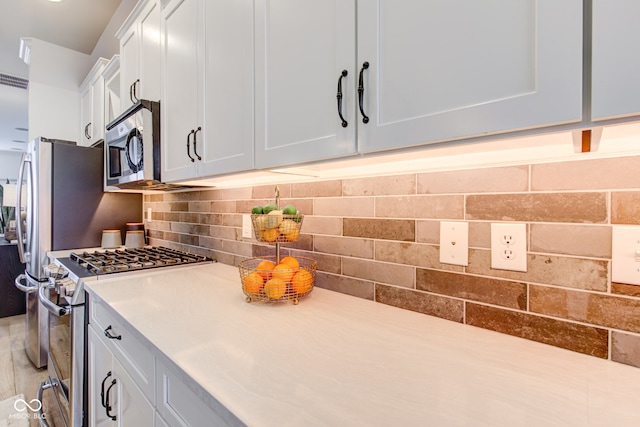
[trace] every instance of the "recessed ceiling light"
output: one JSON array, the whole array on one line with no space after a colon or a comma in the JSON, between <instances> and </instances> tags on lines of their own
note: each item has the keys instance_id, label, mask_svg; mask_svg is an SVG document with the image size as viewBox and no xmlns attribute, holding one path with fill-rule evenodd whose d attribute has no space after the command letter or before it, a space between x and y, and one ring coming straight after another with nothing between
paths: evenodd
<instances>
[{"instance_id":1,"label":"recessed ceiling light","mask_svg":"<svg viewBox=\"0 0 640 427\"><path fill-rule=\"evenodd\" d=\"M16 139L12 140L12 142L21 143L26 143L26 141L20 140L14 140Z\"/></svg>"},{"instance_id":2,"label":"recessed ceiling light","mask_svg":"<svg viewBox=\"0 0 640 427\"><path fill-rule=\"evenodd\" d=\"M17 129L15 130L24 131L28 131L28 129L26 128L18 127L14 129Z\"/></svg>"},{"instance_id":3,"label":"recessed ceiling light","mask_svg":"<svg viewBox=\"0 0 640 427\"><path fill-rule=\"evenodd\" d=\"M48 0L51 2L60 2L63 0Z\"/></svg>"},{"instance_id":4,"label":"recessed ceiling light","mask_svg":"<svg viewBox=\"0 0 640 427\"><path fill-rule=\"evenodd\" d=\"M11 147L11 150L22 151L23 151L23 149L14 147Z\"/></svg>"}]
</instances>

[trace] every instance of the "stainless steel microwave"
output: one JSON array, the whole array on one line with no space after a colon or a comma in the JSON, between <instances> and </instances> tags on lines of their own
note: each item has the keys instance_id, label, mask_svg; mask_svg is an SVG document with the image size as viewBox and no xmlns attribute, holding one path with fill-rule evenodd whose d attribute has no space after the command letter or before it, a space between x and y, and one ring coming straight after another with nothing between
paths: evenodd
<instances>
[{"instance_id":1,"label":"stainless steel microwave","mask_svg":"<svg viewBox=\"0 0 640 427\"><path fill-rule=\"evenodd\" d=\"M105 163L106 185L125 189L166 189L161 180L160 114L160 104L154 101L140 100L126 111L107 125L105 137Z\"/></svg>"}]
</instances>

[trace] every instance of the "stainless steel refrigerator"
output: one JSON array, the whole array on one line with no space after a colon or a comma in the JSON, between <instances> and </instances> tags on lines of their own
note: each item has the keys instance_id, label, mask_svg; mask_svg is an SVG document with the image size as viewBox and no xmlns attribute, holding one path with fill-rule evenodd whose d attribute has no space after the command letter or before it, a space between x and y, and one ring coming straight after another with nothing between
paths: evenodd
<instances>
[{"instance_id":1,"label":"stainless steel refrigerator","mask_svg":"<svg viewBox=\"0 0 640 427\"><path fill-rule=\"evenodd\" d=\"M16 206L25 205L21 219L16 208L18 239L18 250L22 261L26 264L25 273L20 275L15 282L16 286L26 293L26 327L25 346L28 357L37 368L47 365L48 341L48 311L38 302L38 285L48 282L43 267L48 264L47 251L99 247L103 229L124 229L127 222L140 222L142 218L142 195L132 193L107 193L103 192L104 172L104 159L103 148L78 146L74 142L37 138L28 143L27 151L23 155L19 173ZM26 205L22 201L21 185L26 186Z\"/></svg>"}]
</instances>

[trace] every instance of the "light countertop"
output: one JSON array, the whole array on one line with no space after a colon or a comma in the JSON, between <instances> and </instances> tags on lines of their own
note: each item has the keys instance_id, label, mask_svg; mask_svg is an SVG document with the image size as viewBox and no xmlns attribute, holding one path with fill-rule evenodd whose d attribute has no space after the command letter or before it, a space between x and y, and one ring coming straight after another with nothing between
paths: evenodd
<instances>
[{"instance_id":1,"label":"light countertop","mask_svg":"<svg viewBox=\"0 0 640 427\"><path fill-rule=\"evenodd\" d=\"M238 268L217 263L183 268L155 270L149 273L86 283L91 292L95 292L166 356L248 426L524 426L640 426L640 369L481 329L444 320L317 288L297 305L290 303L246 303L242 292Z\"/></svg>"}]
</instances>

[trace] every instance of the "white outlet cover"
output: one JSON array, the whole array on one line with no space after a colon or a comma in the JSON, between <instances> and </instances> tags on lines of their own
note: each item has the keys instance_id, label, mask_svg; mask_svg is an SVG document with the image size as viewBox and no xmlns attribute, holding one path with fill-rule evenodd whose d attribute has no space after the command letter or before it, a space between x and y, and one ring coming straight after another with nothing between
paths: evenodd
<instances>
[{"instance_id":1,"label":"white outlet cover","mask_svg":"<svg viewBox=\"0 0 640 427\"><path fill-rule=\"evenodd\" d=\"M252 233L252 225L251 216L248 214L243 214L242 220L242 237L245 238L251 238L253 234Z\"/></svg>"},{"instance_id":2,"label":"white outlet cover","mask_svg":"<svg viewBox=\"0 0 640 427\"><path fill-rule=\"evenodd\" d=\"M526 224L510 223L491 223L491 269L498 269L525 272L527 271L527 253Z\"/></svg>"},{"instance_id":3,"label":"white outlet cover","mask_svg":"<svg viewBox=\"0 0 640 427\"><path fill-rule=\"evenodd\" d=\"M636 285L640 285L640 226L612 226L612 282Z\"/></svg>"},{"instance_id":4,"label":"white outlet cover","mask_svg":"<svg viewBox=\"0 0 640 427\"><path fill-rule=\"evenodd\" d=\"M468 222L440 222L440 262L446 264L451 264L464 266L468 265Z\"/></svg>"}]
</instances>

